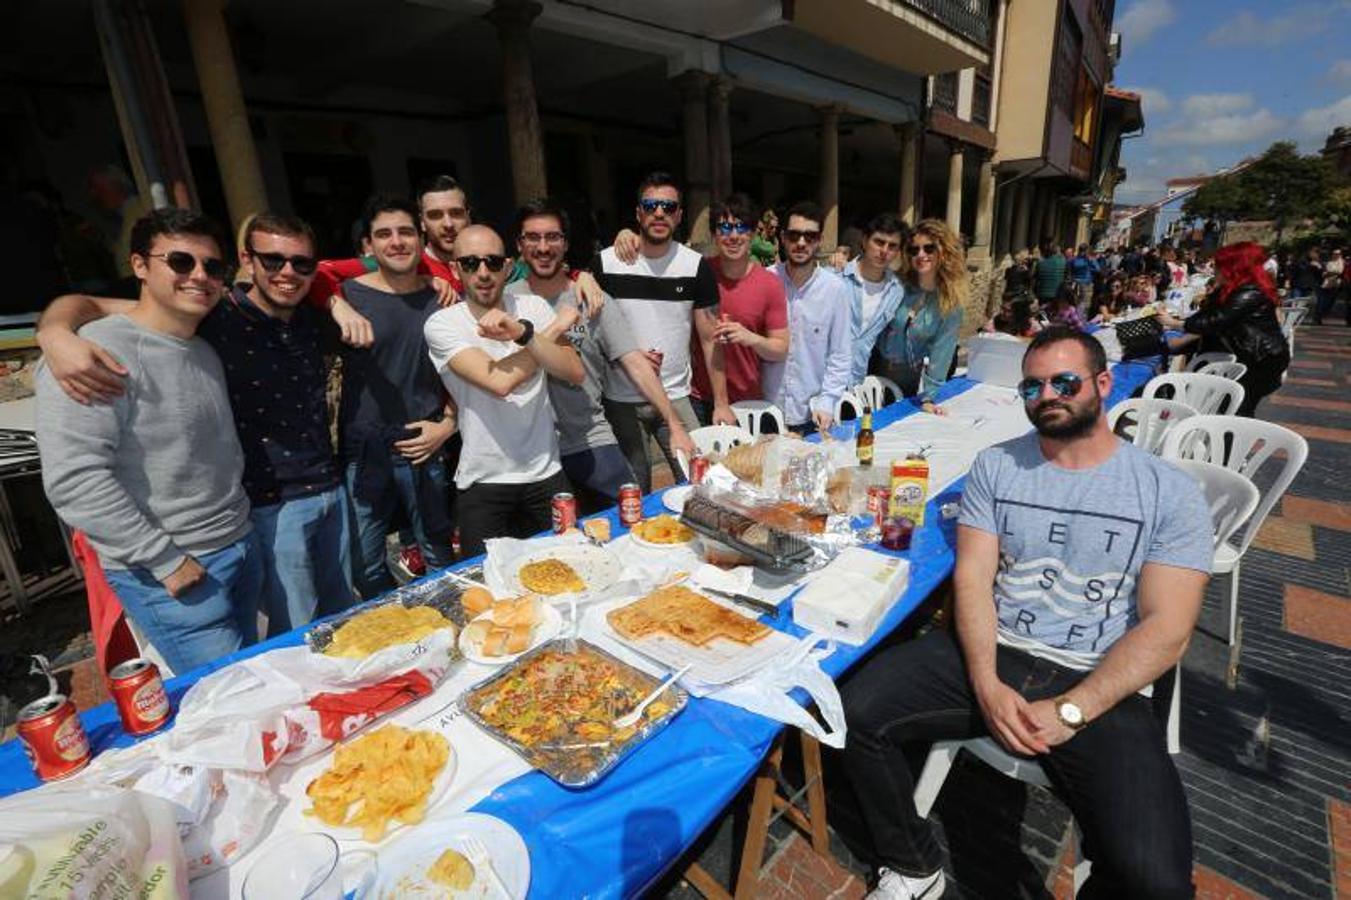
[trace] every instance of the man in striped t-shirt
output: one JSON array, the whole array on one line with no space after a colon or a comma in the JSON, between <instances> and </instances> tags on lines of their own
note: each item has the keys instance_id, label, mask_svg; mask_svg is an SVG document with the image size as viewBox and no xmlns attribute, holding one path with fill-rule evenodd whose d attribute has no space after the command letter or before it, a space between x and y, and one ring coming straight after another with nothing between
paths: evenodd
<instances>
[{"instance_id":1,"label":"man in striped t-shirt","mask_svg":"<svg viewBox=\"0 0 1351 900\"><path fill-rule=\"evenodd\" d=\"M718 285L710 264L697 252L672 240L681 219L681 192L670 174L653 172L639 186L636 214L640 230L640 253L631 263L622 261L613 246L599 253L591 265L600 286L623 310L640 347L659 374L676 422L687 432L699 426L689 399L691 388L692 322L716 394L726 397L725 376L721 349L713 339L717 321ZM680 473L671 442L673 422L652 405L622 369L610 367L604 388L604 407L621 448L637 476L644 494L651 490L651 472L647 449L649 435L658 441L674 476Z\"/></svg>"}]
</instances>

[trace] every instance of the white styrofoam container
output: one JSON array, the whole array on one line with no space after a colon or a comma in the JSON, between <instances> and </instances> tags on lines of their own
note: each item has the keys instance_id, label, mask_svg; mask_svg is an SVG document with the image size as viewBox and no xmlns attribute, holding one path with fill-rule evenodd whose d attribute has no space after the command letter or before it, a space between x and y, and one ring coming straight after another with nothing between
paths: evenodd
<instances>
[{"instance_id":1,"label":"white styrofoam container","mask_svg":"<svg viewBox=\"0 0 1351 900\"><path fill-rule=\"evenodd\" d=\"M968 357L967 377L984 383L1014 388L1022 378L1021 362L1029 342L1011 336L1001 335L977 334L967 339L966 346Z\"/></svg>"},{"instance_id":2,"label":"white styrofoam container","mask_svg":"<svg viewBox=\"0 0 1351 900\"><path fill-rule=\"evenodd\" d=\"M794 598L793 622L803 628L850 645L861 645L873 634L883 617L899 598L908 584L909 563L906 559L882 554L859 547L847 547Z\"/></svg>"}]
</instances>

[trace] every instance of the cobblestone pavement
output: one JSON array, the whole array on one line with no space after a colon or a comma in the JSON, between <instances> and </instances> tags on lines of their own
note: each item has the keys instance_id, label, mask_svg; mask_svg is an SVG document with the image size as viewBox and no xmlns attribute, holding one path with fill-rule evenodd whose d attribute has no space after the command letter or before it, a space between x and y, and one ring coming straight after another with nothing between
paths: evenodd
<instances>
[{"instance_id":1,"label":"cobblestone pavement","mask_svg":"<svg viewBox=\"0 0 1351 900\"><path fill-rule=\"evenodd\" d=\"M1223 576L1212 580L1200 626L1183 666L1182 751L1175 759L1188 793L1193 820L1198 898L1264 898L1351 899L1351 329L1338 325L1300 328L1287 384L1260 407L1259 416L1296 430L1309 441L1309 461L1258 535L1242 563L1240 606L1243 634L1236 684L1228 687L1229 656L1224 640L1228 584ZM1074 829L1067 811L1053 793L1015 783L964 755L960 756L933 810L949 853L949 898L1070 897L1075 853ZM755 896L768 900L864 896L869 869L847 849L859 824L828 756L826 776L832 834L831 858L816 855L807 839L783 822L775 822ZM710 873L729 884L738 820L734 812L713 827L693 853ZM679 900L700 896L675 874L655 892Z\"/></svg>"}]
</instances>

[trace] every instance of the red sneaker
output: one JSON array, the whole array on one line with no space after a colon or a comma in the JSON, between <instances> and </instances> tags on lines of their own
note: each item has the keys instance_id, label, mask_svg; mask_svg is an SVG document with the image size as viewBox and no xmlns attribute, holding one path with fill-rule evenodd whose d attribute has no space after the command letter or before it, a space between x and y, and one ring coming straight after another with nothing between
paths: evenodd
<instances>
[{"instance_id":1,"label":"red sneaker","mask_svg":"<svg viewBox=\"0 0 1351 900\"><path fill-rule=\"evenodd\" d=\"M415 544L401 547L398 557L398 565L409 573L410 577L420 577L425 574L426 570L425 562L419 546Z\"/></svg>"}]
</instances>

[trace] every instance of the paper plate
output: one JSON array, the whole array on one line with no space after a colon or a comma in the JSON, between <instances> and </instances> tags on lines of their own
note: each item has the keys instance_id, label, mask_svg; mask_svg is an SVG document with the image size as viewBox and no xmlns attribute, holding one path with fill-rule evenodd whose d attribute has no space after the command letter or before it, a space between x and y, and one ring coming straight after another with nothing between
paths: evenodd
<instances>
[{"instance_id":1,"label":"paper plate","mask_svg":"<svg viewBox=\"0 0 1351 900\"><path fill-rule=\"evenodd\" d=\"M583 594L604 591L618 581L623 567L617 557L607 549L590 544L576 544L544 548L522 555L512 564L513 570L508 580L511 589L518 593L528 593L528 589L520 581L519 572L522 567L529 563L546 559L557 559L571 566L585 583L587 588L575 594ZM539 595L547 600L551 597L564 597L568 594Z\"/></svg>"},{"instance_id":2,"label":"paper plate","mask_svg":"<svg viewBox=\"0 0 1351 900\"><path fill-rule=\"evenodd\" d=\"M698 535L691 530L691 535L688 539L684 541L660 543L647 540L639 536L636 530L630 530L629 535L632 542L636 545L644 548L661 550L682 547L688 547L697 539Z\"/></svg>"},{"instance_id":3,"label":"paper plate","mask_svg":"<svg viewBox=\"0 0 1351 900\"><path fill-rule=\"evenodd\" d=\"M541 601L541 618L534 628L531 641L527 648L518 653L498 656L487 656L481 653L481 643L469 639L470 635L467 628L461 631L459 639L459 649L466 659L474 663L490 666L499 666L514 661L526 652L556 637L562 631L563 621L561 613L551 604ZM489 609L471 621L490 620L492 614Z\"/></svg>"},{"instance_id":4,"label":"paper plate","mask_svg":"<svg viewBox=\"0 0 1351 900\"><path fill-rule=\"evenodd\" d=\"M662 503L667 509L676 514L680 514L683 510L684 505L693 490L693 485L681 485L667 490L662 496Z\"/></svg>"},{"instance_id":5,"label":"paper plate","mask_svg":"<svg viewBox=\"0 0 1351 900\"><path fill-rule=\"evenodd\" d=\"M364 847L379 847L389 842L393 836L412 826L395 819L388 821L383 839L374 843L363 840L361 826L331 826L312 815L306 815L303 811L313 806L305 791L308 785L331 767L338 744L330 748L317 758L305 761L296 766L281 791L287 802L273 831L278 835L292 831L321 831L340 841L355 842ZM454 778L458 761L457 751L452 744L445 766L433 780L431 791L423 808L430 810L447 792ZM410 730L435 730L413 728ZM279 771L288 767L278 767Z\"/></svg>"},{"instance_id":6,"label":"paper plate","mask_svg":"<svg viewBox=\"0 0 1351 900\"><path fill-rule=\"evenodd\" d=\"M495 871L506 887L512 900L525 900L529 887L531 871L528 849L518 832L503 820L483 814L470 812L442 817L429 817L420 828L379 851L377 857L378 871L372 884L357 893L359 900L416 900L445 897L445 888L426 879L426 872L445 849L453 849L465 855L464 839L475 836L485 847ZM468 889L454 896L467 900L497 900L502 896L486 873L476 871L474 880Z\"/></svg>"}]
</instances>

